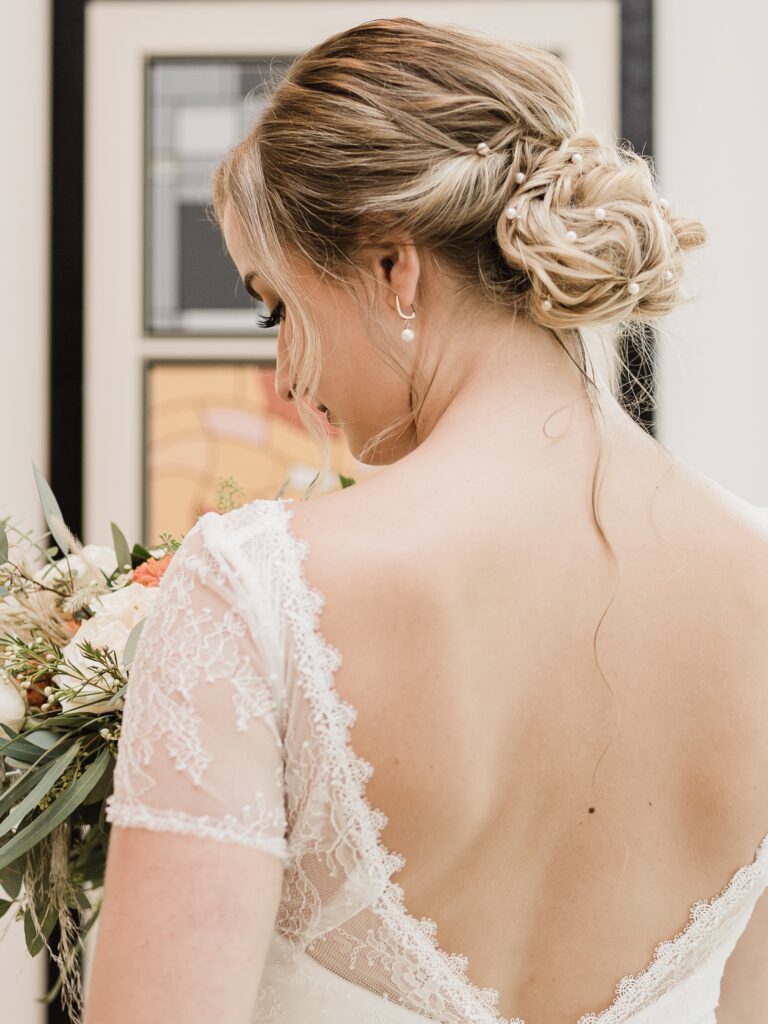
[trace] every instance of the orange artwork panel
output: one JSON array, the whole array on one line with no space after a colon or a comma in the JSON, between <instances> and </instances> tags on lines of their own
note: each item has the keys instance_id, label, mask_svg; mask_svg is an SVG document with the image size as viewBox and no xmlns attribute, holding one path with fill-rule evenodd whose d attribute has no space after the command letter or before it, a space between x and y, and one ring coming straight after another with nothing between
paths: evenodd
<instances>
[{"instance_id":1,"label":"orange artwork panel","mask_svg":"<svg viewBox=\"0 0 768 1024\"><path fill-rule=\"evenodd\" d=\"M274 364L240 361L227 363L158 361L146 364L144 532L145 544L156 545L161 530L180 537L192 526L200 514L217 508L217 496L223 479L232 477L245 493L234 500L238 505L257 498L291 497L299 500L319 469L321 458L318 446L302 426L293 403L281 401L274 389ZM341 431L332 428L331 476L324 489L341 487L337 473L357 479L376 468L361 464L351 455Z\"/></svg>"}]
</instances>

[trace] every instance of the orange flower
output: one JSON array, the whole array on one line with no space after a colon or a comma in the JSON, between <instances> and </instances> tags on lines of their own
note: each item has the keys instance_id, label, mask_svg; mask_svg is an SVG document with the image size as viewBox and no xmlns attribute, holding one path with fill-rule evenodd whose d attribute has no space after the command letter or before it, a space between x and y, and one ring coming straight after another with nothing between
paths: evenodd
<instances>
[{"instance_id":1,"label":"orange flower","mask_svg":"<svg viewBox=\"0 0 768 1024\"><path fill-rule=\"evenodd\" d=\"M147 587L158 587L161 579L165 572L173 556L171 552L159 560L152 557L147 560L134 570L132 580L135 582Z\"/></svg>"}]
</instances>

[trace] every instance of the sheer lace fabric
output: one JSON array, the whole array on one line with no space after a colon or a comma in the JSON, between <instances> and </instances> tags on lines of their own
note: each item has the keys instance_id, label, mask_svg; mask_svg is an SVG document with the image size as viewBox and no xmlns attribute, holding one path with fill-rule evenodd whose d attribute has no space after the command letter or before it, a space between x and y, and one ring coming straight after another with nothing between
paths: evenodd
<instances>
[{"instance_id":1,"label":"sheer lace fabric","mask_svg":"<svg viewBox=\"0 0 768 1024\"><path fill-rule=\"evenodd\" d=\"M500 1016L497 990L477 987L469 980L466 957L442 951L433 920L410 916L393 875L405 864L402 855L387 850L379 836L388 819L364 795L372 765L354 754L348 735L357 711L334 690L333 675L342 660L340 652L324 640L318 626L324 597L309 586L303 569L308 545L290 530L290 502L258 500L223 516L208 512L191 529L170 564L144 628L132 669L107 820L121 825L175 831L255 846L276 854L284 863L284 885L272 943L264 971L253 1024L360 1024L415 1024L426 1019L447 1024L545 1024ZM620 980L611 1007L582 1016L575 1024L713 1024L723 967L768 881L768 834L749 863L738 870L718 896L695 904L683 932L659 944L649 965L637 975Z\"/></svg>"}]
</instances>

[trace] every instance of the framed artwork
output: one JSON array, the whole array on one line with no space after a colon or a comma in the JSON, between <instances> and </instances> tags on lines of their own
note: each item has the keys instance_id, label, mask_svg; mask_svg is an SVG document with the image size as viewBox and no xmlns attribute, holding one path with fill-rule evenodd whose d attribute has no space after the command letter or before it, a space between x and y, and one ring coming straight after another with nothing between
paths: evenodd
<instances>
[{"instance_id":1,"label":"framed artwork","mask_svg":"<svg viewBox=\"0 0 768 1024\"><path fill-rule=\"evenodd\" d=\"M293 403L283 401L276 395L274 363L270 358L259 360L201 360L165 359L147 360L144 365L144 501L141 536L157 538L162 530L179 535L189 527L190 509L199 514L215 507L211 500L225 481L233 480L247 494L262 493L266 496L287 493L286 482L302 493L315 476L316 446L301 424ZM332 465L347 476L361 475L340 431L332 428Z\"/></svg>"},{"instance_id":2,"label":"framed artwork","mask_svg":"<svg viewBox=\"0 0 768 1024\"><path fill-rule=\"evenodd\" d=\"M276 56L247 59L163 57L148 56L145 63L144 106L145 113L143 203L144 226L143 331L146 336L250 336L256 331L253 300L243 289L222 244L221 232L204 214L210 198L209 183L211 170L227 149L242 139L264 105L261 94L267 81L286 72L291 60ZM268 311L262 306L258 312L264 316Z\"/></svg>"}]
</instances>

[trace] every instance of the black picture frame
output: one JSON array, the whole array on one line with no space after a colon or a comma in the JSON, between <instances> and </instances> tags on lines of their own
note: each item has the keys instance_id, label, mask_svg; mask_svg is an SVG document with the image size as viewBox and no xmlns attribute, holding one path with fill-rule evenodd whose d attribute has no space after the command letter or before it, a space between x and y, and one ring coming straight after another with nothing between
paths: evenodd
<instances>
[{"instance_id":1,"label":"black picture frame","mask_svg":"<svg viewBox=\"0 0 768 1024\"><path fill-rule=\"evenodd\" d=\"M48 478L59 501L65 520L78 536L82 536L84 500L84 252L85 30L87 5L107 0L51 0L51 115L50 212L49 455ZM648 159L654 152L654 103L653 0L604 0L620 6L620 136ZM631 413L651 434L655 434L655 333L649 327L643 351L627 338L620 391ZM69 1024L59 999L48 1006L48 1024ZM58 974L55 962L48 958L49 987L55 983ZM641 400L634 391L638 379L652 400ZM58 925L51 935L51 945L58 948Z\"/></svg>"}]
</instances>

